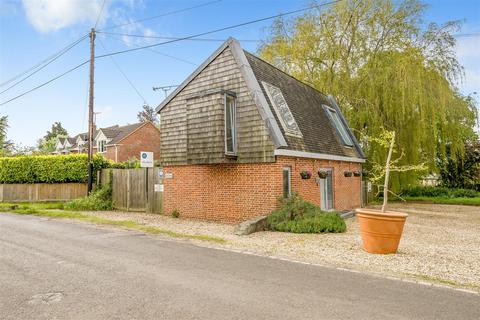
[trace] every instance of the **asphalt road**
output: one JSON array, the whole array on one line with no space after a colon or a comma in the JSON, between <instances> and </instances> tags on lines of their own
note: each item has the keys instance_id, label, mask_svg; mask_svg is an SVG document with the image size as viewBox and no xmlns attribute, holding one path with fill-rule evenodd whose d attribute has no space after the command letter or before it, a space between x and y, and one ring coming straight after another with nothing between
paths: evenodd
<instances>
[{"instance_id":1,"label":"asphalt road","mask_svg":"<svg viewBox=\"0 0 480 320\"><path fill-rule=\"evenodd\" d=\"M0 319L476 319L480 319L480 296L445 288L438 288L375 277L368 275L194 246L190 244L118 229L107 229L85 224L26 216L0 214Z\"/></svg>"}]
</instances>

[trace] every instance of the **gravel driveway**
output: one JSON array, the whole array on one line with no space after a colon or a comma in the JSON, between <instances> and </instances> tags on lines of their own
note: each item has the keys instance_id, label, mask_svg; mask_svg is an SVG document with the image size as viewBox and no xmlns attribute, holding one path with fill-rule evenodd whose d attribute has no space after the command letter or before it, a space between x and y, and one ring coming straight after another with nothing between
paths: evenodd
<instances>
[{"instance_id":1,"label":"gravel driveway","mask_svg":"<svg viewBox=\"0 0 480 320\"><path fill-rule=\"evenodd\" d=\"M294 234L275 232L260 232L245 236L237 236L233 234L234 226L193 220L176 219L162 215L126 212L89 212L88 214L115 220L130 220L182 233L211 235L227 239L227 244L220 244L191 240L202 246L219 247L251 252L258 254L324 265L382 274L443 284L466 288L480 292L480 208L472 206L417 204L392 204L389 208L393 210L401 210L409 214L397 255L375 255L364 252L361 248L361 242L356 218L347 220L347 232L342 234Z\"/></svg>"}]
</instances>

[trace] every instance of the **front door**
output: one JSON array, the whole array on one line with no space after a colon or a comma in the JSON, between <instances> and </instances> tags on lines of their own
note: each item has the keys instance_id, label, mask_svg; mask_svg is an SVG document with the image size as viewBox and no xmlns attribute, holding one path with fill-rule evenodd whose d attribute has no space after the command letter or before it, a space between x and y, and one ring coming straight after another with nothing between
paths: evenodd
<instances>
[{"instance_id":1,"label":"front door","mask_svg":"<svg viewBox=\"0 0 480 320\"><path fill-rule=\"evenodd\" d=\"M332 169L322 169L322 171L326 171L327 175L325 179L320 179L320 199L321 209L326 211L331 210L333 210L333 196Z\"/></svg>"}]
</instances>

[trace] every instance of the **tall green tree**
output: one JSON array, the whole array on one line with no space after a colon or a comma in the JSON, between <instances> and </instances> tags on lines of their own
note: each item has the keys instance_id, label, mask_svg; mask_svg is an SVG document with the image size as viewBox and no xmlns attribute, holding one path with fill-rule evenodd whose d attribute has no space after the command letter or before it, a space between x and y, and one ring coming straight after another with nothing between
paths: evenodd
<instances>
[{"instance_id":1,"label":"tall green tree","mask_svg":"<svg viewBox=\"0 0 480 320\"><path fill-rule=\"evenodd\" d=\"M8 120L8 116L0 116L0 157L10 155L12 152L13 147L13 143L12 141L7 139Z\"/></svg>"},{"instance_id":2,"label":"tall green tree","mask_svg":"<svg viewBox=\"0 0 480 320\"><path fill-rule=\"evenodd\" d=\"M439 165L442 183L443 186L454 188L477 189L475 190L480 191L480 140L472 143L467 143L465 150L465 156L459 161L454 161L451 156L450 148L447 146L447 155L446 159L439 158Z\"/></svg>"},{"instance_id":3,"label":"tall green tree","mask_svg":"<svg viewBox=\"0 0 480 320\"><path fill-rule=\"evenodd\" d=\"M159 120L158 115L155 110L155 109L146 104L142 106L142 110L137 113L137 118L139 122L151 122L157 125L159 124Z\"/></svg>"},{"instance_id":4,"label":"tall green tree","mask_svg":"<svg viewBox=\"0 0 480 320\"><path fill-rule=\"evenodd\" d=\"M459 22L450 22L440 26L432 24L424 30L421 19L427 6L416 0L345 0L328 7L319 7L289 21L277 19L270 28L268 37L259 50L262 57L279 68L325 93L334 95L366 151L369 162L367 166L385 162L385 152L376 144L368 143L368 137L380 135L384 129L397 132L398 149L404 152L399 164L412 164L425 163L431 171L438 171L436 160L438 156L445 158L448 144L454 161L463 159L465 142L475 140L474 126L476 109L473 100L460 94L457 85L463 78L463 70L455 55L455 39L452 34L459 29ZM416 182L418 171L391 175L392 189Z\"/></svg>"},{"instance_id":5,"label":"tall green tree","mask_svg":"<svg viewBox=\"0 0 480 320\"><path fill-rule=\"evenodd\" d=\"M59 138L61 138L68 137L68 133L66 129L62 126L61 122L54 122L51 127L51 130L48 130L44 137L38 140L38 147L39 151L45 153L49 153L55 150L55 146L58 139Z\"/></svg>"}]
</instances>

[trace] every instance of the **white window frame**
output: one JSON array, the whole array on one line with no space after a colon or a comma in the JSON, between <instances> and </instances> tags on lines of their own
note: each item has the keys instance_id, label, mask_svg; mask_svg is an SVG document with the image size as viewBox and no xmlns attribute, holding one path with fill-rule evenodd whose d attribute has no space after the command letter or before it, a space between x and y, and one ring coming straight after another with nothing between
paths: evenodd
<instances>
[{"instance_id":1,"label":"white window frame","mask_svg":"<svg viewBox=\"0 0 480 320\"><path fill-rule=\"evenodd\" d=\"M235 156L237 153L237 134L236 136L237 131L236 114L237 113L236 96L232 94L226 93L225 92L224 99L224 134L225 154L228 155ZM231 124L232 126L232 142L233 150L231 151L226 148L228 148L227 143L227 105L228 99L232 99L233 103L233 120Z\"/></svg>"},{"instance_id":2,"label":"white window frame","mask_svg":"<svg viewBox=\"0 0 480 320\"><path fill-rule=\"evenodd\" d=\"M338 113L335 109L329 106L325 105L323 105L324 108L330 121L338 134L339 135L343 145L347 147L353 147L354 145L352 138L350 135L348 130L342 121L339 114ZM330 112L334 113L337 118L338 122L338 123L334 120L332 115Z\"/></svg>"},{"instance_id":3,"label":"white window frame","mask_svg":"<svg viewBox=\"0 0 480 320\"><path fill-rule=\"evenodd\" d=\"M106 140L99 140L97 144L97 148L99 153L105 153L106 151Z\"/></svg>"},{"instance_id":4,"label":"white window frame","mask_svg":"<svg viewBox=\"0 0 480 320\"><path fill-rule=\"evenodd\" d=\"M288 173L288 192L287 197L291 195L291 167L287 166L282 168L282 195L285 199L284 188L284 176L283 176L285 171L289 172Z\"/></svg>"}]
</instances>

